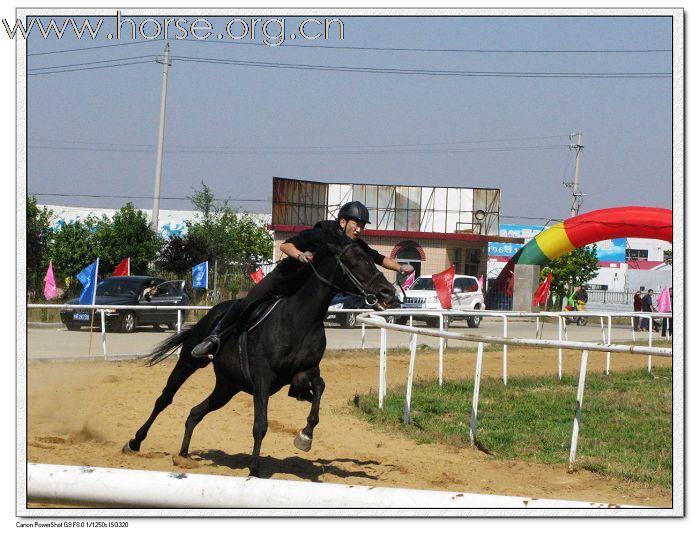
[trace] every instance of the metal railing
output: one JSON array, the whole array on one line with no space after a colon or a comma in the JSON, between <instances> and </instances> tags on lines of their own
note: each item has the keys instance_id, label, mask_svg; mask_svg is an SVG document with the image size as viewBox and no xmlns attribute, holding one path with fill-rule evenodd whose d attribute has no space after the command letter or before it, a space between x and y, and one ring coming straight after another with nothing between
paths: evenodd
<instances>
[{"instance_id":1,"label":"metal railing","mask_svg":"<svg viewBox=\"0 0 700 533\"><path fill-rule=\"evenodd\" d=\"M378 390L379 408L382 409L387 390L387 371L386 330L393 330L406 332L410 334L408 347L410 351L403 422L407 425L410 421L411 394L414 376L417 340L419 334L448 339L478 342L475 370L470 423L470 440L473 445L476 438L478 405L484 347L484 343L499 344L504 347L504 385L507 383L507 353L505 349L509 345L544 348L556 347L559 351L559 376L561 380L561 350L566 349L578 349L582 350L579 374L576 411L573 424L569 460L569 471L574 469L582 409L588 356L589 351L607 352L606 373L609 373L610 353L648 355L648 368L651 372L651 356L672 357L672 349L651 347L651 332L649 338L649 347L609 344L610 327L612 316L625 317L633 316L671 318L671 313L617 313L605 314L585 312L535 313L495 313L486 311L460 312L442 312L448 314L491 316L502 316L505 325L509 316L537 316L537 329L540 330L539 317L543 315L557 318L559 323L559 340L530 339L499 337L474 334L461 334L443 330L443 316L440 320L439 328L420 328L387 323L385 315L395 315L398 311L385 311L377 313L366 312L358 316L358 321L364 324L382 327L380 353L379 384ZM569 317L580 317L583 316L600 316L602 325L603 317L608 317L608 343L605 339L605 329L603 328L603 343L571 341L562 339L562 323ZM439 359L439 382L442 383L443 354L440 350Z\"/></svg>"}]
</instances>

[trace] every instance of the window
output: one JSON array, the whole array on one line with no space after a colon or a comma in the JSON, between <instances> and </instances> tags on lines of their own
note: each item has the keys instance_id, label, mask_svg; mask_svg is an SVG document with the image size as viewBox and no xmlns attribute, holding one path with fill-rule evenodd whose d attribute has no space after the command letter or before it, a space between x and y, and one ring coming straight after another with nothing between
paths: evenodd
<instances>
[{"instance_id":1,"label":"window","mask_svg":"<svg viewBox=\"0 0 700 533\"><path fill-rule=\"evenodd\" d=\"M641 260L646 261L648 260L648 250L632 249L627 249L626 258L627 261Z\"/></svg>"}]
</instances>

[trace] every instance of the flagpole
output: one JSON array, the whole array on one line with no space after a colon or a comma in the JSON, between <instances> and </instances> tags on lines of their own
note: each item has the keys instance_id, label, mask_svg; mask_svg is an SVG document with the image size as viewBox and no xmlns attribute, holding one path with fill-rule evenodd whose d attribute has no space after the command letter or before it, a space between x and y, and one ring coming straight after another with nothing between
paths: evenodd
<instances>
[{"instance_id":1,"label":"flagpole","mask_svg":"<svg viewBox=\"0 0 700 533\"><path fill-rule=\"evenodd\" d=\"M96 294L96 290L99 267L99 258L97 258L96 263L94 280L93 287L93 293L91 301L93 306L95 304ZM91 310L91 321L90 326L89 345L88 356L91 356L91 350L93 330L95 310L93 307Z\"/></svg>"}]
</instances>

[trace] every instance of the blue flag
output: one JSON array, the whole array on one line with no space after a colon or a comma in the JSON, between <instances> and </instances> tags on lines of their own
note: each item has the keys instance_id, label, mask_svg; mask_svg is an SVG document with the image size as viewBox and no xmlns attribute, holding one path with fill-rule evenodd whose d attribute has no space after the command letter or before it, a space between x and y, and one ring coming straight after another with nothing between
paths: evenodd
<instances>
[{"instance_id":1,"label":"blue flag","mask_svg":"<svg viewBox=\"0 0 700 533\"><path fill-rule=\"evenodd\" d=\"M99 258L94 262L77 274L78 280L82 283L83 287L79 300L79 304L94 305L97 281L99 262Z\"/></svg>"},{"instance_id":2,"label":"blue flag","mask_svg":"<svg viewBox=\"0 0 700 533\"><path fill-rule=\"evenodd\" d=\"M193 282L192 287L197 288L208 289L208 261L199 264L192 267Z\"/></svg>"}]
</instances>

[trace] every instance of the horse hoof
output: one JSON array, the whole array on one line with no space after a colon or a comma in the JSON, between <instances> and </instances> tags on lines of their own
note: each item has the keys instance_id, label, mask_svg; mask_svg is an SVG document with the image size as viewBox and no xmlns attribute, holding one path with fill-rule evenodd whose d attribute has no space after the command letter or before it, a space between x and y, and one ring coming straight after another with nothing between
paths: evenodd
<instances>
[{"instance_id":1,"label":"horse hoof","mask_svg":"<svg viewBox=\"0 0 700 533\"><path fill-rule=\"evenodd\" d=\"M138 448L134 449L131 446L131 441L127 441L127 443L123 446L122 451L122 453L131 455L136 453L140 450Z\"/></svg>"},{"instance_id":2,"label":"horse hoof","mask_svg":"<svg viewBox=\"0 0 700 533\"><path fill-rule=\"evenodd\" d=\"M312 443L312 439L304 434L301 430L295 437L294 442L295 447L302 451L307 452L311 449Z\"/></svg>"}]
</instances>

